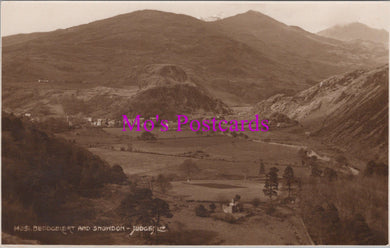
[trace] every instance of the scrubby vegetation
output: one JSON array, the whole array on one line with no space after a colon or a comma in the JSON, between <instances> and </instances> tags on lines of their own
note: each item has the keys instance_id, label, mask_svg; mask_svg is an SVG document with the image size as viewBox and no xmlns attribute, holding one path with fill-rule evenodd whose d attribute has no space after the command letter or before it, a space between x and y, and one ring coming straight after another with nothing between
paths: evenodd
<instances>
[{"instance_id":1,"label":"scrubby vegetation","mask_svg":"<svg viewBox=\"0 0 390 248\"><path fill-rule=\"evenodd\" d=\"M327 172L325 176L321 178L309 178L304 181L300 197L301 214L311 236L315 243L323 245L341 244L360 245L387 244L388 223L387 194L387 178L375 176L369 177L362 175L355 177L333 177L333 173ZM367 168L371 168L370 164Z\"/></svg>"},{"instance_id":2,"label":"scrubby vegetation","mask_svg":"<svg viewBox=\"0 0 390 248\"><path fill-rule=\"evenodd\" d=\"M131 224L153 225L158 227L161 223L162 217L171 218L172 214L169 207L169 204L165 201L159 198L154 197L152 191L146 188L139 188L133 187L131 191L122 201L120 205L116 211L122 216L126 223Z\"/></svg>"},{"instance_id":3,"label":"scrubby vegetation","mask_svg":"<svg viewBox=\"0 0 390 248\"><path fill-rule=\"evenodd\" d=\"M107 183L113 183L122 184L127 182L127 178L119 164L111 168L107 163L83 148L77 146L70 142L55 137L40 130L36 125L23 121L12 115L2 113L2 230L13 234L13 225L26 224L32 225L41 224L60 225L81 223L85 220L93 220L95 213L93 208L87 199L99 197L103 186Z\"/></svg>"},{"instance_id":4,"label":"scrubby vegetation","mask_svg":"<svg viewBox=\"0 0 390 248\"><path fill-rule=\"evenodd\" d=\"M203 217L208 217L210 216L210 212L208 211L204 205L201 204L199 205L195 208L195 212L196 216Z\"/></svg>"},{"instance_id":5,"label":"scrubby vegetation","mask_svg":"<svg viewBox=\"0 0 390 248\"><path fill-rule=\"evenodd\" d=\"M139 137L140 140L149 141L153 141L157 140L156 136L152 133L150 132L144 131Z\"/></svg>"}]
</instances>

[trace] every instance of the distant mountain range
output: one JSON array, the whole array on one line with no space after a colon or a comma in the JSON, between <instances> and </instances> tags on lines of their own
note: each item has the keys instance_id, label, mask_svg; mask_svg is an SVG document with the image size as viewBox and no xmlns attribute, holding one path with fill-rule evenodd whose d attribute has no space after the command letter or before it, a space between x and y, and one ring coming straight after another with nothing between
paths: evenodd
<instances>
[{"instance_id":1,"label":"distant mountain range","mask_svg":"<svg viewBox=\"0 0 390 248\"><path fill-rule=\"evenodd\" d=\"M388 61L388 52L385 48L373 49L365 47L360 44L353 45L307 32L300 28L286 25L258 12L251 11L231 17L211 22L206 22L189 16L150 10L144 10L118 16L66 29L62 29L51 32L16 35L3 37L2 76L3 86L7 87L20 82L33 84L40 80L49 84L66 85L70 87L111 87L118 88L138 85L138 73L148 65L173 64L197 76L197 84L229 105L251 104L278 93L294 94L313 85L317 82L333 75L362 67L379 65Z\"/></svg>"},{"instance_id":2,"label":"distant mountain range","mask_svg":"<svg viewBox=\"0 0 390 248\"><path fill-rule=\"evenodd\" d=\"M311 130L313 134L321 137L336 145L358 153L361 158L381 160L387 161L388 147L388 89L389 85L388 70L388 65L369 70L356 70L352 72L331 77L293 96L288 96L280 94L274 96L255 105L252 111L257 114L265 116L270 116L276 113L283 114L294 120L298 121L304 126L306 130ZM366 151L363 155L362 151Z\"/></svg>"},{"instance_id":3,"label":"distant mountain range","mask_svg":"<svg viewBox=\"0 0 390 248\"><path fill-rule=\"evenodd\" d=\"M389 36L389 32L383 29L378 29L372 28L364 24L357 22L344 25L338 25L328 28L317 33L317 34L322 36L340 40L345 41L361 40L362 41L369 41L383 44L388 48Z\"/></svg>"}]
</instances>

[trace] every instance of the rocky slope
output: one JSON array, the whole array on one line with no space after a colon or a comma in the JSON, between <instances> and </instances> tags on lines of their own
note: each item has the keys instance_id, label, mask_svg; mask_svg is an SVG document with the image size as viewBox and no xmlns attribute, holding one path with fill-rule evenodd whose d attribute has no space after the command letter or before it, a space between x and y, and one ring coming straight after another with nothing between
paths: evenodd
<instances>
[{"instance_id":1,"label":"rocky slope","mask_svg":"<svg viewBox=\"0 0 390 248\"><path fill-rule=\"evenodd\" d=\"M307 129L313 132L314 134L343 147L357 151L367 151L367 154L362 154L365 158L387 160L388 130L388 65L369 70L359 70L335 76L325 80L316 85L293 96L287 96L280 94L274 96L255 105L252 111L258 113L269 116L273 113L281 113L286 115L290 118L298 121Z\"/></svg>"}]
</instances>

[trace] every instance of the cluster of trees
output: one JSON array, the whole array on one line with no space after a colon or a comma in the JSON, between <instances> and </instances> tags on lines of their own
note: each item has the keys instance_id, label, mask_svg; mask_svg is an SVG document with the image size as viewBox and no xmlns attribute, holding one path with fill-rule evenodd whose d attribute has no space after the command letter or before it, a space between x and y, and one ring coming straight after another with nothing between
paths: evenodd
<instances>
[{"instance_id":1,"label":"cluster of trees","mask_svg":"<svg viewBox=\"0 0 390 248\"><path fill-rule=\"evenodd\" d=\"M155 141L157 140L156 135L153 134L153 133L145 131L143 131L141 135L138 137L140 140L149 141Z\"/></svg>"},{"instance_id":2,"label":"cluster of trees","mask_svg":"<svg viewBox=\"0 0 390 248\"><path fill-rule=\"evenodd\" d=\"M371 245L386 244L388 241L387 234L388 227L387 190L387 165L370 161L367 165L362 175L352 176L337 175L336 171L330 168L324 168L322 172L319 176L327 180L307 180L304 182L303 189L300 195L301 214L311 236L316 243L322 245L348 244L349 245ZM338 164L343 165L347 163L345 158L339 157L337 160Z\"/></svg>"},{"instance_id":3,"label":"cluster of trees","mask_svg":"<svg viewBox=\"0 0 390 248\"><path fill-rule=\"evenodd\" d=\"M372 160L368 162L364 171L364 175L367 176L371 176L375 175L376 176L380 176L387 177L388 175L388 165L385 164L381 162L378 163Z\"/></svg>"},{"instance_id":4,"label":"cluster of trees","mask_svg":"<svg viewBox=\"0 0 390 248\"><path fill-rule=\"evenodd\" d=\"M269 197L271 204L272 202L272 197L277 196L279 185L278 171L279 171L276 167L272 167L266 175L265 183L264 186L263 191L265 195ZM297 182L297 180L294 176L294 172L292 167L291 166L287 166L284 171L283 174L283 179L288 191L288 197L290 197L293 188L293 184Z\"/></svg>"},{"instance_id":5,"label":"cluster of trees","mask_svg":"<svg viewBox=\"0 0 390 248\"><path fill-rule=\"evenodd\" d=\"M269 197L269 198L272 204L272 198L273 196L277 196L277 194L279 183L278 178L278 174L277 174L279 170L275 167L272 167L266 175L266 178L263 190L264 194Z\"/></svg>"},{"instance_id":6,"label":"cluster of trees","mask_svg":"<svg viewBox=\"0 0 390 248\"><path fill-rule=\"evenodd\" d=\"M130 192L121 202L119 206L116 210L118 213L128 225L136 225L138 224L144 226L151 225L155 227L155 230L163 224L163 218L169 218L173 217L168 203L162 199L154 197L152 192L150 189L133 187ZM150 232L142 232L145 238L150 238ZM158 232L155 232L156 236L158 236Z\"/></svg>"},{"instance_id":7,"label":"cluster of trees","mask_svg":"<svg viewBox=\"0 0 390 248\"><path fill-rule=\"evenodd\" d=\"M110 183L116 183L120 184L127 183L127 178L122 169L119 165L111 167L104 161L83 148L79 147L68 141L54 137L39 129L31 123L25 122L15 116L2 113L2 185L3 215L3 231L13 231L14 222L23 223L32 222L46 224L65 224L72 219L64 213L64 207L79 201L80 197L99 197L103 184ZM75 208L79 208L78 204L73 204ZM14 209L20 209L19 213Z\"/></svg>"},{"instance_id":8,"label":"cluster of trees","mask_svg":"<svg viewBox=\"0 0 390 248\"><path fill-rule=\"evenodd\" d=\"M387 185L388 167L386 164L373 161L368 162L365 169L362 174L355 177L339 175L335 169L323 166L321 168L319 162L314 155L311 157L307 156L307 152L302 149L298 153L302 161L302 165L311 169L311 179L307 178L303 181L295 179L293 169L288 166L284 171L283 175L284 185L288 191L290 197L293 183L298 183L299 189L300 205L301 215L305 223L312 238L316 244L325 245L347 244L350 245L366 245L385 244L388 242L387 233L388 228L387 217L388 213L387 206ZM271 202L273 197L277 196L279 184L278 173L278 168L272 167L265 175L266 179L263 191L266 196L268 196ZM336 159L337 164L341 166L349 165L347 159L343 156L338 156ZM261 162L259 175L264 174L263 164ZM259 205L257 201L252 204ZM319 180L312 180L317 177Z\"/></svg>"},{"instance_id":9,"label":"cluster of trees","mask_svg":"<svg viewBox=\"0 0 390 248\"><path fill-rule=\"evenodd\" d=\"M211 213L214 213L216 208L216 205L214 203L210 203L212 204L209 204L209 209L208 209L202 204L198 205L195 209L195 212L196 216L203 217L209 217Z\"/></svg>"},{"instance_id":10,"label":"cluster of trees","mask_svg":"<svg viewBox=\"0 0 390 248\"><path fill-rule=\"evenodd\" d=\"M336 171L332 168L326 167L323 169L320 168L319 162L316 156L310 156L310 158L307 154L307 151L301 148L298 152L298 156L300 157L302 165L311 168L311 176L315 178L325 177L328 181L333 181L337 180L338 176ZM336 162L340 165L346 165L347 163L347 159L343 156L340 155L336 157Z\"/></svg>"},{"instance_id":11,"label":"cluster of trees","mask_svg":"<svg viewBox=\"0 0 390 248\"><path fill-rule=\"evenodd\" d=\"M158 188L159 188L162 193L165 193L172 188L172 183L171 185L172 177L161 174L159 174L155 180L155 183Z\"/></svg>"},{"instance_id":12,"label":"cluster of trees","mask_svg":"<svg viewBox=\"0 0 390 248\"><path fill-rule=\"evenodd\" d=\"M258 175L260 176L265 174L265 166L263 160L260 160L260 164L259 171Z\"/></svg>"},{"instance_id":13,"label":"cluster of trees","mask_svg":"<svg viewBox=\"0 0 390 248\"><path fill-rule=\"evenodd\" d=\"M58 133L68 131L70 128L68 123L65 118L57 118L51 117L47 119L46 120L39 122L40 129L44 130L48 132L54 133Z\"/></svg>"},{"instance_id":14,"label":"cluster of trees","mask_svg":"<svg viewBox=\"0 0 390 248\"><path fill-rule=\"evenodd\" d=\"M179 169L186 175L187 180L189 180L190 181L195 174L196 173L200 171L200 170L196 163L191 159L187 159L181 164Z\"/></svg>"},{"instance_id":15,"label":"cluster of trees","mask_svg":"<svg viewBox=\"0 0 390 248\"><path fill-rule=\"evenodd\" d=\"M318 164L313 164L311 171L311 176L315 178L319 178L322 177L326 179L330 182L337 180L338 176L337 172L333 169L328 167L326 167L323 169L320 168Z\"/></svg>"},{"instance_id":16,"label":"cluster of trees","mask_svg":"<svg viewBox=\"0 0 390 248\"><path fill-rule=\"evenodd\" d=\"M241 132L240 133L234 132L230 132L232 136L232 137L237 138L235 137L240 137L246 139L250 138L249 137L249 136Z\"/></svg>"},{"instance_id":17,"label":"cluster of trees","mask_svg":"<svg viewBox=\"0 0 390 248\"><path fill-rule=\"evenodd\" d=\"M306 185L302 195L301 210L301 214L311 236L315 243L321 245L335 245L339 244L358 245L375 245L387 243L387 232L383 230L379 231L374 231L369 225L366 218L363 214L364 210L357 207L353 201L358 201L359 196L347 194L353 192L343 192L343 202L338 202L338 194L332 197L326 197L333 193L329 192L337 189L337 187L331 187L329 190L325 184L318 188L309 189L310 185ZM324 195L322 199L320 195Z\"/></svg>"}]
</instances>

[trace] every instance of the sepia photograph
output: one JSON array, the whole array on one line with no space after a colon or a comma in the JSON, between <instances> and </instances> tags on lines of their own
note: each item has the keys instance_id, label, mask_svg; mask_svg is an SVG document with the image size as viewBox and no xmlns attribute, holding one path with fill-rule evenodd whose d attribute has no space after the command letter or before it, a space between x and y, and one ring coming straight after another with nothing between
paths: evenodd
<instances>
[{"instance_id":1,"label":"sepia photograph","mask_svg":"<svg viewBox=\"0 0 390 248\"><path fill-rule=\"evenodd\" d=\"M390 1L283 1L1 1L1 245L40 245L215 246L261 246L388 245L388 191L389 57Z\"/></svg>"}]
</instances>

